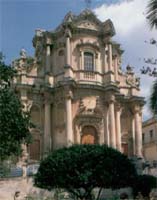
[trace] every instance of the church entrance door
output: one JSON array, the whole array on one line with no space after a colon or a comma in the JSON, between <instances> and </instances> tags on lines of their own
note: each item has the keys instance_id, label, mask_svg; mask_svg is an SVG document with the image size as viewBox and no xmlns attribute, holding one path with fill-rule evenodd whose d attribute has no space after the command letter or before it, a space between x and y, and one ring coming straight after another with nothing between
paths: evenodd
<instances>
[{"instance_id":1,"label":"church entrance door","mask_svg":"<svg viewBox=\"0 0 157 200\"><path fill-rule=\"evenodd\" d=\"M86 126L84 127L83 127L81 140L81 144L94 144L98 143L98 138L96 129L92 126Z\"/></svg>"}]
</instances>

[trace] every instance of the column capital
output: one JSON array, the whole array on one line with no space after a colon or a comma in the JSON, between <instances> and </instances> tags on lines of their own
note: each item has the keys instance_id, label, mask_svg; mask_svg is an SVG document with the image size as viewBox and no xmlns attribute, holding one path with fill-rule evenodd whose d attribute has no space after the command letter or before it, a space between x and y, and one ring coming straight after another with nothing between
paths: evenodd
<instances>
[{"instance_id":1,"label":"column capital","mask_svg":"<svg viewBox=\"0 0 157 200\"><path fill-rule=\"evenodd\" d=\"M65 98L68 99L72 99L73 98L73 94L71 90L69 91L65 91Z\"/></svg>"},{"instance_id":2,"label":"column capital","mask_svg":"<svg viewBox=\"0 0 157 200\"><path fill-rule=\"evenodd\" d=\"M71 30L68 28L66 28L65 31L65 37L67 38L71 38L72 36Z\"/></svg>"},{"instance_id":3,"label":"column capital","mask_svg":"<svg viewBox=\"0 0 157 200\"><path fill-rule=\"evenodd\" d=\"M137 113L142 114L142 107L139 105L133 105L132 108L132 110L134 114Z\"/></svg>"},{"instance_id":4,"label":"column capital","mask_svg":"<svg viewBox=\"0 0 157 200\"><path fill-rule=\"evenodd\" d=\"M107 104L108 105L112 103L115 103L116 102L115 97L113 94L106 94L104 99L103 100L103 104L106 105Z\"/></svg>"},{"instance_id":5,"label":"column capital","mask_svg":"<svg viewBox=\"0 0 157 200\"><path fill-rule=\"evenodd\" d=\"M111 103L115 103L115 95L111 94L109 94L108 97L108 103L110 104Z\"/></svg>"},{"instance_id":6,"label":"column capital","mask_svg":"<svg viewBox=\"0 0 157 200\"><path fill-rule=\"evenodd\" d=\"M112 45L113 44L112 41L108 41L107 43L108 45Z\"/></svg>"},{"instance_id":7,"label":"column capital","mask_svg":"<svg viewBox=\"0 0 157 200\"><path fill-rule=\"evenodd\" d=\"M121 115L123 109L122 105L118 102L116 102L115 105L115 110L120 112Z\"/></svg>"},{"instance_id":8,"label":"column capital","mask_svg":"<svg viewBox=\"0 0 157 200\"><path fill-rule=\"evenodd\" d=\"M52 41L51 38L47 38L46 40L46 44L47 46L51 46L52 45Z\"/></svg>"},{"instance_id":9,"label":"column capital","mask_svg":"<svg viewBox=\"0 0 157 200\"><path fill-rule=\"evenodd\" d=\"M52 98L50 94L46 92L44 94L44 104L51 104L52 102Z\"/></svg>"}]
</instances>

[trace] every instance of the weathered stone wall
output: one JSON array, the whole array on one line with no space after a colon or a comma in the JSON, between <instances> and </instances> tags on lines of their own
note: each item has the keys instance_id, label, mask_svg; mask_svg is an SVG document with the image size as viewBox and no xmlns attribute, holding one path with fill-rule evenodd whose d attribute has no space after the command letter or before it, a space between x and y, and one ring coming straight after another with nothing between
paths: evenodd
<instances>
[{"instance_id":1,"label":"weathered stone wall","mask_svg":"<svg viewBox=\"0 0 157 200\"><path fill-rule=\"evenodd\" d=\"M33 179L31 178L24 178L20 177L22 178L16 178L6 179L0 180L0 200L14 200L14 196L17 191L21 192L20 193L20 197L16 199L19 200L23 200L28 199L25 197L31 197L35 199L36 200L45 200L49 199L53 200L58 199L63 200L65 196L66 198L68 195L67 193L60 190L59 190L55 192L49 192L45 190L37 188L33 186ZM127 193L130 198L132 194L132 190L129 188L121 188L123 189L112 191L114 190L108 189L106 189L102 191L101 195L101 199L109 199L114 197L117 198L122 193ZM94 192L96 196L98 191L96 188ZM69 200L71 200L70 197Z\"/></svg>"},{"instance_id":2,"label":"weathered stone wall","mask_svg":"<svg viewBox=\"0 0 157 200\"><path fill-rule=\"evenodd\" d=\"M17 191L21 192L20 193L20 195L19 200L21 200L25 199L25 197L30 195L31 197L35 196L38 200L46 198L47 196L51 196L50 197L54 194L45 190L39 189L33 186L33 179L31 178L24 178L20 177L22 178L16 178L6 179L0 180L0 200L14 200L14 196Z\"/></svg>"}]
</instances>

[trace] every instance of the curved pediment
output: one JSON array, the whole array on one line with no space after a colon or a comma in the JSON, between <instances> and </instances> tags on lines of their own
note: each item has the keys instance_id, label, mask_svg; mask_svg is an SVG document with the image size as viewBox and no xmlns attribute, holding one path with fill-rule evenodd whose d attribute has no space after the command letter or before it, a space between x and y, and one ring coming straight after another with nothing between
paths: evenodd
<instances>
[{"instance_id":1,"label":"curved pediment","mask_svg":"<svg viewBox=\"0 0 157 200\"><path fill-rule=\"evenodd\" d=\"M115 33L115 29L113 23L109 18L108 21L107 19L104 23L103 21L103 32L106 34L111 34L111 36L114 36L116 32Z\"/></svg>"},{"instance_id":2,"label":"curved pediment","mask_svg":"<svg viewBox=\"0 0 157 200\"><path fill-rule=\"evenodd\" d=\"M86 28L94 30L98 30L101 27L102 23L91 10L87 9L83 10L80 14L80 15L77 16L76 21L77 26L81 28Z\"/></svg>"},{"instance_id":3,"label":"curved pediment","mask_svg":"<svg viewBox=\"0 0 157 200\"><path fill-rule=\"evenodd\" d=\"M86 20L79 22L77 25L78 28L81 28L95 30L99 30L98 24L97 26L95 23L94 23L88 20Z\"/></svg>"},{"instance_id":4,"label":"curved pediment","mask_svg":"<svg viewBox=\"0 0 157 200\"><path fill-rule=\"evenodd\" d=\"M55 31L61 31L70 26L74 28L75 28L75 32L77 28L79 29L83 29L87 30L96 31L103 33L104 35L108 35L112 36L115 35L115 29L111 20L109 19L104 22L101 22L97 17L91 10L87 9L85 9L77 16L75 15L71 12L67 13L62 22L56 29Z\"/></svg>"},{"instance_id":5,"label":"curved pediment","mask_svg":"<svg viewBox=\"0 0 157 200\"><path fill-rule=\"evenodd\" d=\"M57 31L61 29L61 28L67 24L72 23L78 28L81 28L93 30L99 30L101 26L102 28L102 23L91 10L87 9L83 10L78 16L75 15L71 12L67 13L63 20L62 24L56 29Z\"/></svg>"}]
</instances>

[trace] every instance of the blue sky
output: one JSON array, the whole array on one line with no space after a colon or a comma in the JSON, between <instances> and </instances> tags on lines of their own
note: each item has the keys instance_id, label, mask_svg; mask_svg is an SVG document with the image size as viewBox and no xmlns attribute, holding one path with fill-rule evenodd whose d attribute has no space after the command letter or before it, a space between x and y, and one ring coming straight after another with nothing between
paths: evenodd
<instances>
[{"instance_id":1,"label":"blue sky","mask_svg":"<svg viewBox=\"0 0 157 200\"><path fill-rule=\"evenodd\" d=\"M34 55L34 50L32 44L32 40L36 29L40 28L48 30L52 30L59 25L68 11L72 11L73 13L78 14L85 8L85 0L0 0L0 51L2 51L6 57L6 63L10 64L12 60L18 57L21 48L25 48L28 55ZM117 34L113 39L120 43L125 51L122 60L122 67L124 71L127 64L132 65L137 73L141 78L141 95L146 97L148 99L152 83L154 79L147 76L142 76L139 72L144 63L143 58L153 57L157 58L156 54L157 50L157 47L152 46L145 42L153 38L157 40L157 31L150 31L145 15L148 0L92 0L91 8L100 20L104 21L109 18L113 21ZM150 117L148 106L144 106L144 119Z\"/></svg>"},{"instance_id":2,"label":"blue sky","mask_svg":"<svg viewBox=\"0 0 157 200\"><path fill-rule=\"evenodd\" d=\"M84 9L86 5L84 0L0 0L0 8L1 12L0 16L1 20L0 21L1 25L0 42L0 50L2 50L6 57L6 62L9 64L13 59L17 57L19 52L22 47L26 49L29 54L33 54L33 48L31 43L34 33L35 29L42 28L48 30L54 29L62 20L67 12L71 10L73 12L77 14L83 9ZM91 4L91 8L97 7L103 4L104 2L108 4L112 2L113 3L118 1L112 0L113 1L97 0L93 0Z\"/></svg>"}]
</instances>

